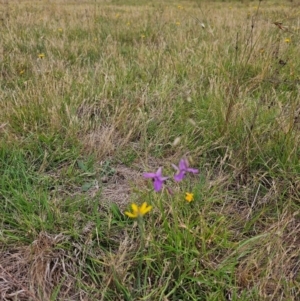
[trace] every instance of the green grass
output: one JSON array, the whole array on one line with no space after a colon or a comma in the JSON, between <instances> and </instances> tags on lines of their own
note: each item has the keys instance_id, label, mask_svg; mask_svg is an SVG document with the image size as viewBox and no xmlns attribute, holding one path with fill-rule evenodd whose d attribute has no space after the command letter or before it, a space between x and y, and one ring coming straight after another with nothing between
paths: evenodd
<instances>
[{"instance_id":1,"label":"green grass","mask_svg":"<svg viewBox=\"0 0 300 301\"><path fill-rule=\"evenodd\" d=\"M0 4L1 39L0 84L0 251L1 297L10 299L13 293L17 300L226 300L296 300L300 293L299 252L300 149L299 54L299 7L295 1L206 1L201 2L185 1L87 1L82 3L66 0L30 2L19 4L16 0ZM200 169L200 175L188 175L184 181L177 183L172 180L172 163L177 164L182 157L187 157L192 167ZM155 193L150 180L143 179L142 173L157 170L162 165L164 175L169 175L162 192ZM131 220L124 213L133 202L140 206L145 201L154 208L141 219ZM185 201L185 192L195 193L191 204ZM281 30L274 22L283 22Z\"/></svg>"}]
</instances>

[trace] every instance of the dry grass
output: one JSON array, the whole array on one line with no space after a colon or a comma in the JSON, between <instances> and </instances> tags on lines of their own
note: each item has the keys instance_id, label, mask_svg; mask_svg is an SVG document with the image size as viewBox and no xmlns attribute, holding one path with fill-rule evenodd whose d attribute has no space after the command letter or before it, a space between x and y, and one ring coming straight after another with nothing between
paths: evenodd
<instances>
[{"instance_id":1,"label":"dry grass","mask_svg":"<svg viewBox=\"0 0 300 301\"><path fill-rule=\"evenodd\" d=\"M300 63L298 57L300 44L299 1L276 1L178 2L82 1L11 1L0 2L0 100L0 200L2 204L0 242L0 300L230 300L297 300L300 290L300 250L299 112ZM172 173L170 163L176 163L182 155L188 156L193 166L200 168L201 176L177 185L168 179L167 184L172 191L154 195L151 184L141 178L142 172L155 170L163 165L165 174ZM153 214L145 219L145 234L141 234L137 224L129 222L122 213L129 203L144 201L154 205ZM188 207L182 200L185 191L194 191L196 200Z\"/></svg>"}]
</instances>

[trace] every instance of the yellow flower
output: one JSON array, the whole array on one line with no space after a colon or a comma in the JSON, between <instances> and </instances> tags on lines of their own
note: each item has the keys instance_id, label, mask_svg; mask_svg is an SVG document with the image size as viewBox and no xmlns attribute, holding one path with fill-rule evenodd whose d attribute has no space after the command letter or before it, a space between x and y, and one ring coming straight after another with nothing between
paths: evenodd
<instances>
[{"instance_id":1,"label":"yellow flower","mask_svg":"<svg viewBox=\"0 0 300 301\"><path fill-rule=\"evenodd\" d=\"M180 24L180 22L176 22L176 25L179 26Z\"/></svg>"},{"instance_id":2,"label":"yellow flower","mask_svg":"<svg viewBox=\"0 0 300 301\"><path fill-rule=\"evenodd\" d=\"M38 57L41 59L45 57L45 54L44 53L40 53L39 55L38 53Z\"/></svg>"},{"instance_id":3,"label":"yellow flower","mask_svg":"<svg viewBox=\"0 0 300 301\"><path fill-rule=\"evenodd\" d=\"M192 193L186 192L185 200L188 202L190 202L194 200L194 194Z\"/></svg>"},{"instance_id":4,"label":"yellow flower","mask_svg":"<svg viewBox=\"0 0 300 301\"><path fill-rule=\"evenodd\" d=\"M185 195L185 200L190 203L190 202L194 200L194 194L189 192L186 192Z\"/></svg>"},{"instance_id":5,"label":"yellow flower","mask_svg":"<svg viewBox=\"0 0 300 301\"><path fill-rule=\"evenodd\" d=\"M19 73L21 76L24 72L25 74L25 69L23 69L19 71Z\"/></svg>"},{"instance_id":6,"label":"yellow flower","mask_svg":"<svg viewBox=\"0 0 300 301\"><path fill-rule=\"evenodd\" d=\"M58 31L61 32L63 31L62 28L59 28Z\"/></svg>"},{"instance_id":7,"label":"yellow flower","mask_svg":"<svg viewBox=\"0 0 300 301\"><path fill-rule=\"evenodd\" d=\"M145 38L145 35L143 34L142 33L141 38Z\"/></svg>"},{"instance_id":8,"label":"yellow flower","mask_svg":"<svg viewBox=\"0 0 300 301\"><path fill-rule=\"evenodd\" d=\"M180 5L178 5L177 7L178 9L182 9L184 8Z\"/></svg>"},{"instance_id":9,"label":"yellow flower","mask_svg":"<svg viewBox=\"0 0 300 301\"><path fill-rule=\"evenodd\" d=\"M133 218L137 218L144 215L149 212L152 208L152 206L148 206L146 202L144 202L139 208L135 203L131 204L132 213L127 211L125 213L128 217Z\"/></svg>"},{"instance_id":10,"label":"yellow flower","mask_svg":"<svg viewBox=\"0 0 300 301\"><path fill-rule=\"evenodd\" d=\"M291 41L291 39L290 38L286 38L284 41L286 42L284 43L290 43Z\"/></svg>"}]
</instances>

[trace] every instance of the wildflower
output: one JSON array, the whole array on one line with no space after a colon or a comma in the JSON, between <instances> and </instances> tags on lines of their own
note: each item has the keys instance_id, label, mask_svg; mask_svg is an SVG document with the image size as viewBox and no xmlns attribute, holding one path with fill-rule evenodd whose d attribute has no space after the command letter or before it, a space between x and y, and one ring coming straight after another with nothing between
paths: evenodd
<instances>
[{"instance_id":1,"label":"wildflower","mask_svg":"<svg viewBox=\"0 0 300 301\"><path fill-rule=\"evenodd\" d=\"M38 56L41 60L42 59L46 56L45 55L44 53L40 53L39 55L38 53Z\"/></svg>"},{"instance_id":2,"label":"wildflower","mask_svg":"<svg viewBox=\"0 0 300 301\"><path fill-rule=\"evenodd\" d=\"M154 190L157 192L161 190L163 185L164 181L168 179L168 177L163 177L162 174L162 167L160 167L157 171L156 173L145 173L142 175L146 178L151 178L153 181L154 186Z\"/></svg>"},{"instance_id":3,"label":"wildflower","mask_svg":"<svg viewBox=\"0 0 300 301\"><path fill-rule=\"evenodd\" d=\"M290 38L286 38L284 41L286 42L284 43L290 43L291 41L291 39Z\"/></svg>"},{"instance_id":4,"label":"wildflower","mask_svg":"<svg viewBox=\"0 0 300 301\"><path fill-rule=\"evenodd\" d=\"M145 36L143 33L141 36L142 39L146 37Z\"/></svg>"},{"instance_id":5,"label":"wildflower","mask_svg":"<svg viewBox=\"0 0 300 301\"><path fill-rule=\"evenodd\" d=\"M21 76L24 72L25 74L25 69L23 69L19 71L19 73Z\"/></svg>"},{"instance_id":6,"label":"wildflower","mask_svg":"<svg viewBox=\"0 0 300 301\"><path fill-rule=\"evenodd\" d=\"M186 192L185 199L187 202L190 202L194 200L194 194L192 193Z\"/></svg>"},{"instance_id":7,"label":"wildflower","mask_svg":"<svg viewBox=\"0 0 300 301\"><path fill-rule=\"evenodd\" d=\"M174 176L174 180L178 182L179 181L181 181L184 177L186 173L186 172L190 172L194 174L198 173L199 172L198 169L190 168L189 167L187 159L183 158L182 158L179 163L179 164L178 168L176 165L172 164L173 167L177 170L177 174Z\"/></svg>"},{"instance_id":8,"label":"wildflower","mask_svg":"<svg viewBox=\"0 0 300 301\"><path fill-rule=\"evenodd\" d=\"M61 32L63 31L62 28L59 28L58 31Z\"/></svg>"},{"instance_id":9,"label":"wildflower","mask_svg":"<svg viewBox=\"0 0 300 301\"><path fill-rule=\"evenodd\" d=\"M184 8L180 5L178 5L177 8L182 10Z\"/></svg>"},{"instance_id":10,"label":"wildflower","mask_svg":"<svg viewBox=\"0 0 300 301\"><path fill-rule=\"evenodd\" d=\"M180 24L180 22L176 22L176 25L179 26Z\"/></svg>"},{"instance_id":11,"label":"wildflower","mask_svg":"<svg viewBox=\"0 0 300 301\"><path fill-rule=\"evenodd\" d=\"M149 205L148 207L147 202L144 202L139 208L135 203L131 204L132 213L127 211L125 213L128 217L133 218L137 218L143 216L147 213L152 209L152 206Z\"/></svg>"}]
</instances>

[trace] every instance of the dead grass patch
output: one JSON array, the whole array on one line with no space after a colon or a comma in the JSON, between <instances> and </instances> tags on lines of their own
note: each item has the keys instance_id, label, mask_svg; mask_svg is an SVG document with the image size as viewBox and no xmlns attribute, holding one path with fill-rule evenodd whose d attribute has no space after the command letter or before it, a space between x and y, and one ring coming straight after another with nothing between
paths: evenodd
<instances>
[{"instance_id":1,"label":"dead grass patch","mask_svg":"<svg viewBox=\"0 0 300 301\"><path fill-rule=\"evenodd\" d=\"M252 251L242 258L238 266L237 273L237 280L239 285L243 288L251 288L256 287L265 300L296 300L300 293L299 277L300 263L299 251L300 247L300 226L299 211L292 214L284 214L281 221L264 230L265 237L261 238L257 243L253 245ZM285 293L289 291L289 296Z\"/></svg>"},{"instance_id":2,"label":"dead grass patch","mask_svg":"<svg viewBox=\"0 0 300 301\"><path fill-rule=\"evenodd\" d=\"M59 300L67 300L71 296L75 297L76 279L75 277L78 272L79 264L75 262L77 258L70 258L68 252L56 246L67 239L62 234L56 235L52 235L42 232L30 246L11 249L1 251L0 259L1 273L0 291L2 300L50 300L56 290L61 299Z\"/></svg>"},{"instance_id":3,"label":"dead grass patch","mask_svg":"<svg viewBox=\"0 0 300 301\"><path fill-rule=\"evenodd\" d=\"M61 234L57 235L51 235L45 232L40 233L37 238L30 246L9 249L0 251L0 292L1 300L7 301L18 300L22 301L75 300L82 301L93 300L88 294L92 294L95 299L102 300L106 290L117 281L123 282L125 278L129 277L128 270L129 266L126 262L129 253L136 247L128 237L129 236L123 233L123 238L118 238L120 245L112 252L106 254L102 252L100 246L94 251L91 241L86 241L85 237L89 236L86 231L90 232L90 225L88 229L83 229L82 238L86 243L75 243L72 239ZM98 266L99 270L93 271L97 277L93 278L92 273L87 268L87 260L92 259L98 262L103 262ZM67 249L61 246L67 242L71 244L71 249ZM102 278L102 282L97 284L98 277Z\"/></svg>"},{"instance_id":4,"label":"dead grass patch","mask_svg":"<svg viewBox=\"0 0 300 301\"><path fill-rule=\"evenodd\" d=\"M116 173L109 179L107 179L107 183L103 186L102 195L104 199L111 203L115 203L123 209L129 203L130 197L132 194L132 190L136 187L145 187L145 182L142 177L141 173L131 168L121 165L115 167Z\"/></svg>"}]
</instances>

